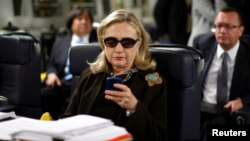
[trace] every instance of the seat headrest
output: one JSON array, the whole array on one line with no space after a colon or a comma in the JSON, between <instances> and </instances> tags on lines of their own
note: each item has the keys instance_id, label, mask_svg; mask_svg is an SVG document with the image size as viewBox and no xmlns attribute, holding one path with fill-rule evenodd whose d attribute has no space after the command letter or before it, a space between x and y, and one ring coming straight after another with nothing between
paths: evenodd
<instances>
[{"instance_id":1,"label":"seat headrest","mask_svg":"<svg viewBox=\"0 0 250 141\"><path fill-rule=\"evenodd\" d=\"M30 62L32 49L33 44L32 40L23 39L16 36L7 36L3 35L1 36L0 37L0 62L2 63L19 64L26 64ZM26 44L22 44L25 42L29 42L29 44L25 43Z\"/></svg>"},{"instance_id":2,"label":"seat headrest","mask_svg":"<svg viewBox=\"0 0 250 141\"><path fill-rule=\"evenodd\" d=\"M86 63L89 62L93 62L102 50L98 44L86 44L88 45L84 45L71 47L69 55L70 63L70 72L74 75L75 75L79 76L81 72L85 69L89 67L90 66Z\"/></svg>"},{"instance_id":3,"label":"seat headrest","mask_svg":"<svg viewBox=\"0 0 250 141\"><path fill-rule=\"evenodd\" d=\"M200 65L203 65L202 60L203 62L203 57L201 53L200 52L186 46L178 45L167 45L163 46L151 45L150 50L152 57L156 60L157 64L157 68L156 70L160 73L166 78L167 82L171 83L176 86L183 87L189 87L193 86L193 81L194 81L197 74L198 73L200 73L203 66L201 68Z\"/></svg>"}]
</instances>

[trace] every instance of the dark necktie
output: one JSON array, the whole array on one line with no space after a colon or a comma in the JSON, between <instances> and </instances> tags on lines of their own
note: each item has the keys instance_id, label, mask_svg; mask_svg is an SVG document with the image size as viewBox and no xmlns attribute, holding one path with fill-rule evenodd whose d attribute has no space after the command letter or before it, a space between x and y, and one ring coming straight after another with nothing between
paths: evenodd
<instances>
[{"instance_id":1,"label":"dark necktie","mask_svg":"<svg viewBox=\"0 0 250 141\"><path fill-rule=\"evenodd\" d=\"M217 103L220 105L224 105L226 103L227 99L228 85L227 86L228 78L228 70L227 63L228 55L225 51L222 55L222 63L220 67L218 72L217 87Z\"/></svg>"}]
</instances>

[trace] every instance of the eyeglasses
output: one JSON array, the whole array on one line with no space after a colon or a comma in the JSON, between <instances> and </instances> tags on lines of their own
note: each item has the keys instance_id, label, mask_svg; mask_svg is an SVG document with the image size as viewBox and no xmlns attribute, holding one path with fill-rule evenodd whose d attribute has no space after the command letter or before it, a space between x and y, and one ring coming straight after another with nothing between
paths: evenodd
<instances>
[{"instance_id":1,"label":"eyeglasses","mask_svg":"<svg viewBox=\"0 0 250 141\"><path fill-rule=\"evenodd\" d=\"M237 25L225 24L218 24L213 26L215 26L215 28L219 29L226 28L224 29L229 30L239 27L241 27L241 25Z\"/></svg>"},{"instance_id":2,"label":"eyeglasses","mask_svg":"<svg viewBox=\"0 0 250 141\"><path fill-rule=\"evenodd\" d=\"M119 42L120 42L123 48L131 48L135 45L138 40L139 39L134 40L136 39L128 38L123 38L120 40L116 39L118 38L113 37L110 37L106 38L103 40L106 47L108 47L112 48L116 47Z\"/></svg>"}]
</instances>

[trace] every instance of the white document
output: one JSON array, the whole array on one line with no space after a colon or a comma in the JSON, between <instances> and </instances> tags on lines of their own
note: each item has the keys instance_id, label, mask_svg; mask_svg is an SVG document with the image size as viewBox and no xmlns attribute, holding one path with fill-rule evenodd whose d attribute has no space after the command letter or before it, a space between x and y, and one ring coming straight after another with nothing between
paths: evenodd
<instances>
[{"instance_id":1,"label":"white document","mask_svg":"<svg viewBox=\"0 0 250 141\"><path fill-rule=\"evenodd\" d=\"M4 112L0 112L0 122L3 120L11 118L16 118L16 116L15 112L10 112L6 113Z\"/></svg>"},{"instance_id":2,"label":"white document","mask_svg":"<svg viewBox=\"0 0 250 141\"><path fill-rule=\"evenodd\" d=\"M105 128L110 126L114 126L112 121L107 119L97 117L88 115L79 115L71 117L55 121L43 121L29 118L21 117L12 120L0 122L0 139L11 140L11 135L22 137L26 136L28 140L29 139L33 138L33 140L49 140L55 138L64 140L79 136L84 134L88 134L99 129ZM125 128L121 133L122 133L126 132Z\"/></svg>"},{"instance_id":3,"label":"white document","mask_svg":"<svg viewBox=\"0 0 250 141\"><path fill-rule=\"evenodd\" d=\"M95 131L84 134L77 136L74 137L67 140L65 141L103 141L105 138L105 141L128 141L132 140L132 138L131 134L128 133L125 128L117 126L107 126L107 127L95 130Z\"/></svg>"}]
</instances>

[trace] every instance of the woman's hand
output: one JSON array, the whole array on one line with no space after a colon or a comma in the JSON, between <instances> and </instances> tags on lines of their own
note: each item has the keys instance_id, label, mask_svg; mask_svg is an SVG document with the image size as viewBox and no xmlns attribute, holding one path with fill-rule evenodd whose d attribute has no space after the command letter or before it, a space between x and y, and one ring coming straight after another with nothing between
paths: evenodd
<instances>
[{"instance_id":1,"label":"woman's hand","mask_svg":"<svg viewBox=\"0 0 250 141\"><path fill-rule=\"evenodd\" d=\"M120 90L122 91L110 90L105 90L105 98L114 102L121 106L123 108L127 110L131 111L135 110L137 105L138 101L131 91L130 88L123 84L116 84L118 83L114 84L114 87L119 89Z\"/></svg>"}]
</instances>

